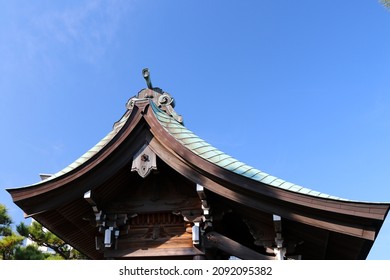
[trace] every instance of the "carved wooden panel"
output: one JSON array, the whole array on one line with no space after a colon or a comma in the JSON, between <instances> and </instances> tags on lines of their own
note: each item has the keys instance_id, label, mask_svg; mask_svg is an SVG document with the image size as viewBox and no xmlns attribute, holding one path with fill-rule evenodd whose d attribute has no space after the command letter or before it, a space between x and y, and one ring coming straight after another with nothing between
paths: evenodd
<instances>
[{"instance_id":1,"label":"carved wooden panel","mask_svg":"<svg viewBox=\"0 0 390 280\"><path fill-rule=\"evenodd\" d=\"M193 248L191 231L192 223L186 223L181 215L175 215L169 212L165 212L163 213L159 213L141 214L133 218L129 222L129 228L128 233L123 235L118 239L116 252L126 254L139 250L164 249ZM146 251L143 255L147 256Z\"/></svg>"}]
</instances>

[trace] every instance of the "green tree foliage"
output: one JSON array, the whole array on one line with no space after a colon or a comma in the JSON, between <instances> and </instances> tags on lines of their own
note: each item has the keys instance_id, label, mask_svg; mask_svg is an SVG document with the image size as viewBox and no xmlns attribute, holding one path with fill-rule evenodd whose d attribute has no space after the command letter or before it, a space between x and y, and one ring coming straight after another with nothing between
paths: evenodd
<instances>
[{"instance_id":1,"label":"green tree foliage","mask_svg":"<svg viewBox=\"0 0 390 280\"><path fill-rule=\"evenodd\" d=\"M15 251L22 243L24 239L23 237L15 234L14 234L0 238L0 249L1 259L6 260L14 259L14 255Z\"/></svg>"},{"instance_id":2,"label":"green tree foliage","mask_svg":"<svg viewBox=\"0 0 390 280\"><path fill-rule=\"evenodd\" d=\"M39 251L38 246L34 245L29 245L25 247L20 247L16 248L14 256L14 259L19 260L44 260L49 258L50 256L51 255L47 253L43 253L40 249Z\"/></svg>"},{"instance_id":3,"label":"green tree foliage","mask_svg":"<svg viewBox=\"0 0 390 280\"><path fill-rule=\"evenodd\" d=\"M390 9L390 0L380 0L381 4L385 6L386 8Z\"/></svg>"},{"instance_id":4,"label":"green tree foliage","mask_svg":"<svg viewBox=\"0 0 390 280\"><path fill-rule=\"evenodd\" d=\"M74 259L85 259L86 257L76 250L75 250L51 232L45 229L42 225L35 221L30 226L26 225L22 222L16 228L17 232L14 232L12 228L12 220L5 205L0 204L0 259L7 260L13 259L26 260ZM43 252L37 247L44 246L52 249L56 253L52 254ZM35 244L26 246L21 246L25 238L32 240Z\"/></svg>"},{"instance_id":5,"label":"green tree foliage","mask_svg":"<svg viewBox=\"0 0 390 280\"><path fill-rule=\"evenodd\" d=\"M15 251L22 243L24 238L18 235L13 232L11 227L12 221L11 217L9 216L7 208L2 204L0 204L0 258L4 260L13 259Z\"/></svg>"},{"instance_id":6,"label":"green tree foliage","mask_svg":"<svg viewBox=\"0 0 390 280\"><path fill-rule=\"evenodd\" d=\"M12 234L12 227L11 229L12 220L10 216L9 217L7 209L4 204L0 204L0 236L8 236Z\"/></svg>"},{"instance_id":7,"label":"green tree foliage","mask_svg":"<svg viewBox=\"0 0 390 280\"><path fill-rule=\"evenodd\" d=\"M63 258L57 254L55 254L44 252L41 251L36 244L29 244L31 245L17 247L15 251L14 258L16 260L63 260Z\"/></svg>"},{"instance_id":8,"label":"green tree foliage","mask_svg":"<svg viewBox=\"0 0 390 280\"><path fill-rule=\"evenodd\" d=\"M50 248L63 259L81 259L86 258L80 253L71 247L61 239L54 234L43 227L42 225L35 221L29 226L25 225L22 221L17 227L17 232L21 235L35 242L39 246L44 246Z\"/></svg>"}]
</instances>

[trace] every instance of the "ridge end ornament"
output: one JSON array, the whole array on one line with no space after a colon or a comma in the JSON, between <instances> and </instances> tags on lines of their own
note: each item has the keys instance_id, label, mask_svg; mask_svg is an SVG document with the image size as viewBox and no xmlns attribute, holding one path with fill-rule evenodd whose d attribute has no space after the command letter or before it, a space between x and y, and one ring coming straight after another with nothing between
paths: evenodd
<instances>
[{"instance_id":1,"label":"ridge end ornament","mask_svg":"<svg viewBox=\"0 0 390 280\"><path fill-rule=\"evenodd\" d=\"M148 99L155 103L159 108L177 121L181 124L183 124L183 117L177 113L174 109L175 105L175 101L173 97L169 93L164 91L160 88L152 86L149 69L145 67L142 71L142 75L146 82L147 88L142 89L137 95L129 99L126 104L126 108L131 111L134 107L136 102L140 100L146 100Z\"/></svg>"},{"instance_id":2,"label":"ridge end ornament","mask_svg":"<svg viewBox=\"0 0 390 280\"><path fill-rule=\"evenodd\" d=\"M131 171L135 171L143 178L147 177L153 170L157 170L156 157L156 155L147 144L144 144L138 152L134 155L132 165Z\"/></svg>"}]
</instances>

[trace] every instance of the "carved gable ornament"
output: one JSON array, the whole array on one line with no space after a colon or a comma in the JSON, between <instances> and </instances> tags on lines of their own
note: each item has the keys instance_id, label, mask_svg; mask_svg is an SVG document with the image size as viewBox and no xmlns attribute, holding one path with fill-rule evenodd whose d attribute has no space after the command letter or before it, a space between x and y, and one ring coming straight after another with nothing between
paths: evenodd
<instances>
[{"instance_id":1,"label":"carved gable ornament","mask_svg":"<svg viewBox=\"0 0 390 280\"><path fill-rule=\"evenodd\" d=\"M147 177L150 173L153 170L157 170L156 157L156 155L150 148L146 143L134 156L133 159L131 171L137 171L139 175L143 178Z\"/></svg>"}]
</instances>

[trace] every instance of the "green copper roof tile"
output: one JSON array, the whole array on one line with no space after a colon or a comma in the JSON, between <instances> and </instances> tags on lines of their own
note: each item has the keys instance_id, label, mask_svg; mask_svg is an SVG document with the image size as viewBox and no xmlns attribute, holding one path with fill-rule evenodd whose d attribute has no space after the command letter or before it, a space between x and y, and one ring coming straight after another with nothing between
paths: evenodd
<instances>
[{"instance_id":1,"label":"green copper roof tile","mask_svg":"<svg viewBox=\"0 0 390 280\"><path fill-rule=\"evenodd\" d=\"M210 161L211 161L211 158L216 158L218 156L222 155L223 153L218 150L211 150L207 152L203 154L202 153L202 157Z\"/></svg>"},{"instance_id":2,"label":"green copper roof tile","mask_svg":"<svg viewBox=\"0 0 390 280\"><path fill-rule=\"evenodd\" d=\"M194 149L197 153L201 155L210 151L216 150L215 148L209 145L204 145L206 146L197 147L199 148Z\"/></svg>"},{"instance_id":3,"label":"green copper roof tile","mask_svg":"<svg viewBox=\"0 0 390 280\"><path fill-rule=\"evenodd\" d=\"M185 145L186 146L192 150L195 150L199 148L206 147L208 146L206 142L202 141L197 141L198 142L188 143L184 143ZM192 138L190 139L194 139L196 138ZM199 140L199 138L197 139Z\"/></svg>"},{"instance_id":4,"label":"green copper roof tile","mask_svg":"<svg viewBox=\"0 0 390 280\"><path fill-rule=\"evenodd\" d=\"M268 176L270 175L264 172L260 171L255 175L250 178L257 181L260 181L266 177L267 176Z\"/></svg>"},{"instance_id":5,"label":"green copper roof tile","mask_svg":"<svg viewBox=\"0 0 390 280\"><path fill-rule=\"evenodd\" d=\"M68 166L73 169L77 167L78 165L79 167L79 163L76 161L77 162L73 162L73 163Z\"/></svg>"},{"instance_id":6,"label":"green copper roof tile","mask_svg":"<svg viewBox=\"0 0 390 280\"><path fill-rule=\"evenodd\" d=\"M311 190L312 189L305 188L303 187L298 191L303 194L308 194Z\"/></svg>"},{"instance_id":7,"label":"green copper roof tile","mask_svg":"<svg viewBox=\"0 0 390 280\"><path fill-rule=\"evenodd\" d=\"M177 136L178 139L193 138L197 136L191 133L182 132L180 133L170 133L173 135Z\"/></svg>"},{"instance_id":8,"label":"green copper roof tile","mask_svg":"<svg viewBox=\"0 0 390 280\"><path fill-rule=\"evenodd\" d=\"M329 198L330 196L330 195L322 193L321 193L317 196L325 198Z\"/></svg>"},{"instance_id":9,"label":"green copper roof tile","mask_svg":"<svg viewBox=\"0 0 390 280\"><path fill-rule=\"evenodd\" d=\"M271 175L269 175L265 177L261 180L261 182L266 184L270 184L278 178Z\"/></svg>"},{"instance_id":10,"label":"green copper roof tile","mask_svg":"<svg viewBox=\"0 0 390 280\"><path fill-rule=\"evenodd\" d=\"M230 158L230 156L222 152L220 155L212 157L212 158L209 159L212 161L214 162L212 163L220 164L218 163L228 158Z\"/></svg>"},{"instance_id":11,"label":"green copper roof tile","mask_svg":"<svg viewBox=\"0 0 390 280\"><path fill-rule=\"evenodd\" d=\"M89 150L91 151L95 153L96 153L101 150L102 146L99 146L97 145L93 147Z\"/></svg>"},{"instance_id":12,"label":"green copper roof tile","mask_svg":"<svg viewBox=\"0 0 390 280\"><path fill-rule=\"evenodd\" d=\"M322 193L317 191L312 190L307 194L309 194L314 196L318 196Z\"/></svg>"},{"instance_id":13,"label":"green copper roof tile","mask_svg":"<svg viewBox=\"0 0 390 280\"><path fill-rule=\"evenodd\" d=\"M246 177L252 178L254 176L258 173L259 173L259 170L252 167L250 168L240 175L242 175Z\"/></svg>"},{"instance_id":14,"label":"green copper roof tile","mask_svg":"<svg viewBox=\"0 0 390 280\"><path fill-rule=\"evenodd\" d=\"M66 173L69 172L75 168L71 168L70 166L65 167L62 171L62 173Z\"/></svg>"},{"instance_id":15,"label":"green copper roof tile","mask_svg":"<svg viewBox=\"0 0 390 280\"><path fill-rule=\"evenodd\" d=\"M340 200L340 198L323 194L319 192L308 189L283 180L245 164L222 152L201 139L181 124L161 110L151 101L151 106L153 111L163 127L178 141L190 150L196 154L212 163L245 177L279 188L308 195L309 195Z\"/></svg>"},{"instance_id":16,"label":"green copper roof tile","mask_svg":"<svg viewBox=\"0 0 390 280\"><path fill-rule=\"evenodd\" d=\"M273 187L274 186L278 186L278 187L285 182L284 180L280 179L276 179L276 180L272 182Z\"/></svg>"},{"instance_id":17,"label":"green copper roof tile","mask_svg":"<svg viewBox=\"0 0 390 280\"><path fill-rule=\"evenodd\" d=\"M249 170L251 169L251 167L245 164L243 164L243 165L239 167L235 170L233 171L236 173L241 175L245 173Z\"/></svg>"},{"instance_id":18,"label":"green copper roof tile","mask_svg":"<svg viewBox=\"0 0 390 280\"><path fill-rule=\"evenodd\" d=\"M197 137L192 137L194 138L190 138L182 139L178 142L180 142L184 145L186 146L189 145L196 143L201 143L205 142L201 139Z\"/></svg>"},{"instance_id":19,"label":"green copper roof tile","mask_svg":"<svg viewBox=\"0 0 390 280\"><path fill-rule=\"evenodd\" d=\"M182 133L186 131L183 127L174 127L170 129L172 134L178 134Z\"/></svg>"},{"instance_id":20,"label":"green copper roof tile","mask_svg":"<svg viewBox=\"0 0 390 280\"><path fill-rule=\"evenodd\" d=\"M223 166L227 169L236 173L235 171L239 168L245 165L245 164L237 160L235 160L235 161L225 166Z\"/></svg>"},{"instance_id":21,"label":"green copper roof tile","mask_svg":"<svg viewBox=\"0 0 390 280\"><path fill-rule=\"evenodd\" d=\"M185 128L185 127L181 125L182 124L176 122L173 120L169 120L169 122L166 122L166 127L170 129L175 128L176 128L180 127ZM192 132L190 130L186 129L184 129L188 132Z\"/></svg>"},{"instance_id":22,"label":"green copper roof tile","mask_svg":"<svg viewBox=\"0 0 390 280\"><path fill-rule=\"evenodd\" d=\"M230 157L228 157L218 162L217 165L218 165L225 168L228 165L232 163L238 161Z\"/></svg>"},{"instance_id":23,"label":"green copper roof tile","mask_svg":"<svg viewBox=\"0 0 390 280\"><path fill-rule=\"evenodd\" d=\"M214 156L208 159L209 161L214 163L217 164L221 161L227 158L229 158L229 156L225 154L222 151L221 154L217 155Z\"/></svg>"},{"instance_id":24,"label":"green copper roof tile","mask_svg":"<svg viewBox=\"0 0 390 280\"><path fill-rule=\"evenodd\" d=\"M208 150L204 151L203 149L206 148L206 149L210 146L205 145L205 143L203 142L195 142L190 144L184 145L195 153L199 155L199 154L207 151Z\"/></svg>"},{"instance_id":25,"label":"green copper roof tile","mask_svg":"<svg viewBox=\"0 0 390 280\"><path fill-rule=\"evenodd\" d=\"M154 107L153 110L154 112L158 117L160 121L165 120L165 123L173 121L172 120L172 118L162 111L156 107Z\"/></svg>"},{"instance_id":26,"label":"green copper roof tile","mask_svg":"<svg viewBox=\"0 0 390 280\"><path fill-rule=\"evenodd\" d=\"M290 191L298 192L304 187L302 187L298 185L294 185L289 188Z\"/></svg>"},{"instance_id":27,"label":"green copper roof tile","mask_svg":"<svg viewBox=\"0 0 390 280\"><path fill-rule=\"evenodd\" d=\"M279 186L279 187L285 189L289 189L291 186L296 185L290 182L285 181L284 183Z\"/></svg>"}]
</instances>

